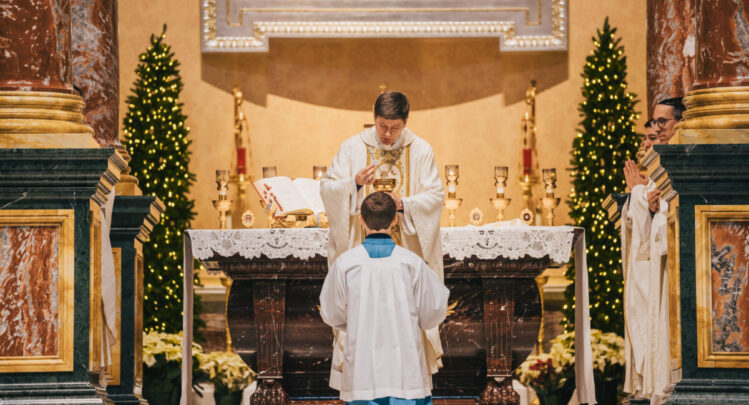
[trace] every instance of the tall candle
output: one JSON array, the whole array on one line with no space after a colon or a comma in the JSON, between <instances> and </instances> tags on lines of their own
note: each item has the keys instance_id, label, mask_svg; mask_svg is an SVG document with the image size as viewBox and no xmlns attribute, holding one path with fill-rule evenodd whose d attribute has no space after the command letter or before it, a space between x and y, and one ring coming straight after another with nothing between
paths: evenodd
<instances>
[{"instance_id":1,"label":"tall candle","mask_svg":"<svg viewBox=\"0 0 749 405\"><path fill-rule=\"evenodd\" d=\"M532 149L528 148L523 148L523 174L525 175L529 175L531 174L532 166Z\"/></svg>"},{"instance_id":2,"label":"tall candle","mask_svg":"<svg viewBox=\"0 0 749 405\"><path fill-rule=\"evenodd\" d=\"M238 147L236 150L237 154L237 173L240 174L245 174L246 172L246 148L242 147Z\"/></svg>"}]
</instances>

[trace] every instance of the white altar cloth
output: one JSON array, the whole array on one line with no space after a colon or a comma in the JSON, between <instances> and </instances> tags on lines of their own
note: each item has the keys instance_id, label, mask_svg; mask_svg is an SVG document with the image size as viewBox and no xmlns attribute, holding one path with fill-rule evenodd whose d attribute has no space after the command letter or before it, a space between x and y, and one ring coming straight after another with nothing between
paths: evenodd
<instances>
[{"instance_id":1,"label":"white altar cloth","mask_svg":"<svg viewBox=\"0 0 749 405\"><path fill-rule=\"evenodd\" d=\"M443 254L456 260L464 260L474 256L479 259L489 260L501 257L512 260L518 260L525 257L540 258L548 255L554 263L567 264L574 245L575 261L575 289L576 305L575 318L576 332L575 372L578 402L596 404L594 386L591 348L587 266L585 258L585 240L584 231L575 241L575 231L583 229L567 226L546 227L538 226L468 226L441 228ZM238 255L247 259L259 258L262 254L271 259L282 259L288 257L307 260L317 256L326 257L328 229L318 228L282 229L185 230L184 243L184 309L183 324L184 342L192 342L192 325L194 258L206 260L217 255L224 257ZM192 393L191 384L192 355L190 345L183 345L182 380L182 405L188 404Z\"/></svg>"}]
</instances>

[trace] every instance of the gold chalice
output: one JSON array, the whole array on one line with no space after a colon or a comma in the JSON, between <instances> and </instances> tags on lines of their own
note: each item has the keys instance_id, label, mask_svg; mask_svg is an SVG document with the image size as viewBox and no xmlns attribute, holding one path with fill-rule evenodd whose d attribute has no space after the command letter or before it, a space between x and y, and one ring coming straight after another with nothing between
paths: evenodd
<instances>
[{"instance_id":1,"label":"gold chalice","mask_svg":"<svg viewBox=\"0 0 749 405\"><path fill-rule=\"evenodd\" d=\"M392 192L395 188L396 184L396 180L392 178L381 178L379 179L375 179L373 183L373 188L374 186L375 191Z\"/></svg>"}]
</instances>

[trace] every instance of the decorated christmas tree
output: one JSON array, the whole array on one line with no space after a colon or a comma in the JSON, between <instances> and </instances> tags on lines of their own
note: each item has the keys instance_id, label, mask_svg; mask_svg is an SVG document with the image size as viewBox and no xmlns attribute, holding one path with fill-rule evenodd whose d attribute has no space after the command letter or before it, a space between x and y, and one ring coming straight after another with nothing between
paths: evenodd
<instances>
[{"instance_id":1,"label":"decorated christmas tree","mask_svg":"<svg viewBox=\"0 0 749 405\"><path fill-rule=\"evenodd\" d=\"M188 229L195 214L193 201L188 198L188 191L195 178L188 168L190 157L188 135L189 131L179 98L183 85L178 69L179 64L169 46L164 42L166 30L166 25L160 36L151 35L149 48L140 55L136 70L137 76L131 95L127 99L128 111L124 119L125 145L132 158L130 164L133 176L137 177L143 194L158 197L166 207L159 224L155 226L150 236L150 242L143 245L144 268L144 327L146 331L157 331L175 333L182 329L183 253L183 230Z\"/></svg>"},{"instance_id":2,"label":"decorated christmas tree","mask_svg":"<svg viewBox=\"0 0 749 405\"><path fill-rule=\"evenodd\" d=\"M593 39L594 49L587 58L582 75L584 82L582 89L583 100L578 109L582 118L573 145L571 164L573 187L567 202L570 208L570 217L577 226L585 228L588 266L591 327L607 332L615 332L623 336L623 282L619 232L613 222L609 221L607 210L601 205L610 193L624 193L626 185L622 169L626 160L635 158L639 142L635 122L638 116L634 109L637 102L636 95L627 91L626 73L627 69L621 38L615 38L616 29L609 26L608 17ZM565 329L569 330L574 327L574 283L565 290L566 303L563 308ZM574 282L574 263L570 263L566 277Z\"/></svg>"}]
</instances>

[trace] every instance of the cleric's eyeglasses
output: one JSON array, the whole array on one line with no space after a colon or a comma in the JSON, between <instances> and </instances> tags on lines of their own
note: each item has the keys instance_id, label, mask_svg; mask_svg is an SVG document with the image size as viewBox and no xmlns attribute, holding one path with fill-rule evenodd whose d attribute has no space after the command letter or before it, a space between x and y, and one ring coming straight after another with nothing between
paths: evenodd
<instances>
[{"instance_id":1,"label":"cleric's eyeglasses","mask_svg":"<svg viewBox=\"0 0 749 405\"><path fill-rule=\"evenodd\" d=\"M662 118L655 119L653 120L658 127L662 128L670 121L675 119L671 118L673 119L669 119L661 117Z\"/></svg>"}]
</instances>

